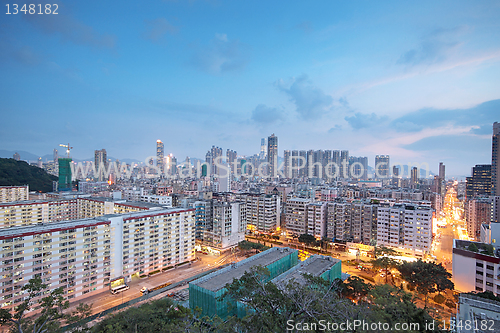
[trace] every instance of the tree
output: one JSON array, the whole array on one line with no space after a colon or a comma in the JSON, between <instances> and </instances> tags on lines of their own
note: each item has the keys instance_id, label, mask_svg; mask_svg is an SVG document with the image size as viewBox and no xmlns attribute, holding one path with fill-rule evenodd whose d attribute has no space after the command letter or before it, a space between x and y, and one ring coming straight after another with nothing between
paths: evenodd
<instances>
[{"instance_id":1,"label":"tree","mask_svg":"<svg viewBox=\"0 0 500 333\"><path fill-rule=\"evenodd\" d=\"M379 256L391 256L396 255L399 253L393 249L382 246L379 247L375 246L374 251L374 256L376 260Z\"/></svg>"},{"instance_id":2,"label":"tree","mask_svg":"<svg viewBox=\"0 0 500 333\"><path fill-rule=\"evenodd\" d=\"M328 244L329 246L330 240L326 237L324 237L319 241L321 249L325 249L326 251L328 248Z\"/></svg>"},{"instance_id":3,"label":"tree","mask_svg":"<svg viewBox=\"0 0 500 333\"><path fill-rule=\"evenodd\" d=\"M93 332L105 333L126 332L170 332L174 333L179 332L203 332L207 331L199 327L199 321L195 320L190 309L177 305L170 298L165 298L159 300L144 304L137 308L132 307L124 311L109 316L92 328Z\"/></svg>"},{"instance_id":4,"label":"tree","mask_svg":"<svg viewBox=\"0 0 500 333\"><path fill-rule=\"evenodd\" d=\"M429 293L433 293L437 291L441 292L447 289L453 289L455 284L450 280L451 274L440 264L436 264L432 262L424 262L420 259L415 262L407 262L399 266L398 269L400 272L403 279L413 286L415 286L418 293L424 295L425 299L425 308L427 305L427 300Z\"/></svg>"},{"instance_id":5,"label":"tree","mask_svg":"<svg viewBox=\"0 0 500 333\"><path fill-rule=\"evenodd\" d=\"M220 298L234 304L238 302L247 308L247 315L242 318L233 317L227 320L236 328L230 332L280 332L287 327L287 321L300 322L316 322L320 320L342 322L360 317L363 310L357 307L350 301L339 297L334 285L320 278L305 274L304 276L305 284L301 284L293 279L284 284L276 285L269 281L269 271L262 267L252 267L250 272L245 272L243 276L226 285L226 293Z\"/></svg>"},{"instance_id":6,"label":"tree","mask_svg":"<svg viewBox=\"0 0 500 333\"><path fill-rule=\"evenodd\" d=\"M434 331L428 330L423 331L426 324L434 320L425 309L421 309L416 306L414 297L410 294L398 288L388 285L378 285L372 289L368 296L371 311L368 315L367 321L376 322L389 323L391 328L396 323L413 323L418 324L420 329L414 330L409 330L404 332L441 332L437 324Z\"/></svg>"},{"instance_id":7,"label":"tree","mask_svg":"<svg viewBox=\"0 0 500 333\"><path fill-rule=\"evenodd\" d=\"M360 278L356 276L352 276L343 283L345 287L343 291L344 297L348 298L356 302L356 303L365 298L372 289L374 287L370 284L366 283Z\"/></svg>"},{"instance_id":8,"label":"tree","mask_svg":"<svg viewBox=\"0 0 500 333\"><path fill-rule=\"evenodd\" d=\"M468 247L468 250L472 252L476 252L476 253L478 252L478 248L476 244L475 243L471 243Z\"/></svg>"},{"instance_id":9,"label":"tree","mask_svg":"<svg viewBox=\"0 0 500 333\"><path fill-rule=\"evenodd\" d=\"M299 242L304 243L307 245L312 246L314 246L316 243L316 239L313 235L305 234L301 234L298 239Z\"/></svg>"},{"instance_id":10,"label":"tree","mask_svg":"<svg viewBox=\"0 0 500 333\"><path fill-rule=\"evenodd\" d=\"M493 245L489 244L483 244L484 252L484 254L491 256L495 255L494 254L494 249Z\"/></svg>"},{"instance_id":11,"label":"tree","mask_svg":"<svg viewBox=\"0 0 500 333\"><path fill-rule=\"evenodd\" d=\"M59 320L65 317L63 310L69 308L69 302L63 296L63 288L57 288L48 293L48 295L38 300L40 307L40 311L36 319L30 318L25 318L27 312L31 310L36 298L41 296L45 293L48 286L42 282L41 278L34 278L21 288L27 295L22 303L14 308L14 314L5 309L0 309L0 324L8 324L12 327L14 331L21 333L30 331L34 333L39 333L46 332L49 328L54 329L59 326Z\"/></svg>"},{"instance_id":12,"label":"tree","mask_svg":"<svg viewBox=\"0 0 500 333\"><path fill-rule=\"evenodd\" d=\"M373 267L375 269L384 269L385 273L386 284L388 281L388 275L389 271L387 271L391 268L395 268L399 265L398 264L394 259L387 257L380 257L372 261Z\"/></svg>"},{"instance_id":13,"label":"tree","mask_svg":"<svg viewBox=\"0 0 500 333\"><path fill-rule=\"evenodd\" d=\"M82 323L70 332L83 332L88 331L88 327L86 321L84 324L83 322L86 318L92 315L92 308L93 304L80 303L72 313L66 316L66 320L68 324L78 323Z\"/></svg>"}]
</instances>

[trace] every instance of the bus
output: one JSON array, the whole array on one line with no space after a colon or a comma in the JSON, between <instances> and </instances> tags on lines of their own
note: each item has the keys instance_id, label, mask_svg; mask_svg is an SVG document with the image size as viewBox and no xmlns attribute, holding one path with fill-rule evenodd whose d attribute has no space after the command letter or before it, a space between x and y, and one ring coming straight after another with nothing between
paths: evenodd
<instances>
[{"instance_id":1,"label":"bus","mask_svg":"<svg viewBox=\"0 0 500 333\"><path fill-rule=\"evenodd\" d=\"M129 289L129 286L126 284L125 279L124 277L119 277L112 280L111 279L110 286L110 290L111 294L117 294L124 291Z\"/></svg>"}]
</instances>

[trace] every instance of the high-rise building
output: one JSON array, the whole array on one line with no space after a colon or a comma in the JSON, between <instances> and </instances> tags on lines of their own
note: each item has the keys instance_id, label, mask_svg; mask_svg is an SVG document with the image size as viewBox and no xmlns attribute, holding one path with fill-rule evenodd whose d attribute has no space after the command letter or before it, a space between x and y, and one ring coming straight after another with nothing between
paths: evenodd
<instances>
[{"instance_id":1,"label":"high-rise building","mask_svg":"<svg viewBox=\"0 0 500 333\"><path fill-rule=\"evenodd\" d=\"M58 173L58 158L59 158L58 154L58 150L56 149L54 149L53 152L54 171L57 175Z\"/></svg>"},{"instance_id":2,"label":"high-rise building","mask_svg":"<svg viewBox=\"0 0 500 333\"><path fill-rule=\"evenodd\" d=\"M17 161L21 160L20 159L20 153L19 155L16 151L13 155L13 159Z\"/></svg>"},{"instance_id":3,"label":"high-rise building","mask_svg":"<svg viewBox=\"0 0 500 333\"><path fill-rule=\"evenodd\" d=\"M493 125L492 148L491 178L492 183L491 190L491 194L494 196L500 196L500 123L496 122Z\"/></svg>"},{"instance_id":4,"label":"high-rise building","mask_svg":"<svg viewBox=\"0 0 500 333\"><path fill-rule=\"evenodd\" d=\"M277 163L278 155L278 137L274 135L274 132L272 135L268 137L268 148L267 152L268 158L267 160L269 164L270 168L270 176L271 178L275 178L277 176L277 172L278 162Z\"/></svg>"},{"instance_id":5,"label":"high-rise building","mask_svg":"<svg viewBox=\"0 0 500 333\"><path fill-rule=\"evenodd\" d=\"M379 206L377 214L377 245L406 248L415 252L423 253L431 250L432 234L432 220L433 212L432 208L425 206L421 206L396 204L393 206Z\"/></svg>"},{"instance_id":6,"label":"high-rise building","mask_svg":"<svg viewBox=\"0 0 500 333\"><path fill-rule=\"evenodd\" d=\"M157 160L156 163L157 166L160 170L163 175L164 171L164 145L162 141L161 140L157 140L156 151Z\"/></svg>"},{"instance_id":7,"label":"high-rise building","mask_svg":"<svg viewBox=\"0 0 500 333\"><path fill-rule=\"evenodd\" d=\"M206 162L210 167L209 174L212 175L217 175L220 173L216 164L221 164L221 158L223 154L222 148L218 147L212 146L211 150L207 152L206 157Z\"/></svg>"},{"instance_id":8,"label":"high-rise building","mask_svg":"<svg viewBox=\"0 0 500 333\"><path fill-rule=\"evenodd\" d=\"M486 198L474 198L467 200L464 206L464 210L467 230L468 236L471 240L480 241L480 232L482 224L489 224L491 220L491 215L492 201L490 198Z\"/></svg>"},{"instance_id":9,"label":"high-rise building","mask_svg":"<svg viewBox=\"0 0 500 333\"><path fill-rule=\"evenodd\" d=\"M293 150L291 153L291 177L293 178L297 178L299 174L298 169L299 166L303 164L301 162L299 159L299 153L297 150Z\"/></svg>"},{"instance_id":10,"label":"high-rise building","mask_svg":"<svg viewBox=\"0 0 500 333\"><path fill-rule=\"evenodd\" d=\"M307 153L306 162L307 160L306 169L306 175L308 178L312 178L313 176L313 171L314 155L314 151L312 150L308 150Z\"/></svg>"},{"instance_id":11,"label":"high-rise building","mask_svg":"<svg viewBox=\"0 0 500 333\"><path fill-rule=\"evenodd\" d=\"M466 195L467 199L471 199L475 197L482 196L488 196L492 194L492 165L477 165L472 168L472 173L471 177L466 177Z\"/></svg>"},{"instance_id":12,"label":"high-rise building","mask_svg":"<svg viewBox=\"0 0 500 333\"><path fill-rule=\"evenodd\" d=\"M349 151L347 150L342 150L340 153L340 158L339 171L340 169L339 177L342 178L349 178Z\"/></svg>"},{"instance_id":13,"label":"high-rise building","mask_svg":"<svg viewBox=\"0 0 500 333\"><path fill-rule=\"evenodd\" d=\"M376 155L375 160L375 178L383 179L389 177L390 163L390 159L389 155Z\"/></svg>"},{"instance_id":14,"label":"high-rise building","mask_svg":"<svg viewBox=\"0 0 500 333\"><path fill-rule=\"evenodd\" d=\"M399 170L398 166L394 165L393 168L393 177L399 177Z\"/></svg>"},{"instance_id":15,"label":"high-rise building","mask_svg":"<svg viewBox=\"0 0 500 333\"><path fill-rule=\"evenodd\" d=\"M339 150L333 150L332 152L332 156L331 161L333 165L332 167L331 174L333 176L335 176L335 178L341 177L340 170L341 157L340 152Z\"/></svg>"},{"instance_id":16,"label":"high-rise building","mask_svg":"<svg viewBox=\"0 0 500 333\"><path fill-rule=\"evenodd\" d=\"M71 164L72 160L71 158L60 158L58 159L59 171L59 175L58 186L60 191L71 190L72 186L72 180L70 164Z\"/></svg>"},{"instance_id":17,"label":"high-rise building","mask_svg":"<svg viewBox=\"0 0 500 333\"><path fill-rule=\"evenodd\" d=\"M303 234L307 233L308 228L307 211L307 205L314 201L312 199L298 198L289 198L286 202L286 216L285 214L287 235L291 236L294 235L299 236Z\"/></svg>"},{"instance_id":18,"label":"high-rise building","mask_svg":"<svg viewBox=\"0 0 500 333\"><path fill-rule=\"evenodd\" d=\"M413 184L417 184L419 179L419 169L417 167L413 167L411 170L411 183Z\"/></svg>"},{"instance_id":19,"label":"high-rise building","mask_svg":"<svg viewBox=\"0 0 500 333\"><path fill-rule=\"evenodd\" d=\"M332 165L328 166L329 162L330 164L332 159L332 151L330 150L325 150L323 153L322 170L323 168L323 179L327 180L332 177L333 173L331 169L327 171L327 167L328 168Z\"/></svg>"},{"instance_id":20,"label":"high-rise building","mask_svg":"<svg viewBox=\"0 0 500 333\"><path fill-rule=\"evenodd\" d=\"M439 178L443 180L445 179L445 166L442 161L441 163L440 161L439 166Z\"/></svg>"},{"instance_id":21,"label":"high-rise building","mask_svg":"<svg viewBox=\"0 0 500 333\"><path fill-rule=\"evenodd\" d=\"M234 175L236 172L237 171L235 167L236 166L237 156L237 152L233 150L227 149L226 152L226 159L232 174Z\"/></svg>"},{"instance_id":22,"label":"high-rise building","mask_svg":"<svg viewBox=\"0 0 500 333\"><path fill-rule=\"evenodd\" d=\"M307 166L307 152L304 150L302 150L298 152L300 158L298 161L299 164L296 166L299 168L298 172L298 176L301 177L305 177L308 175Z\"/></svg>"},{"instance_id":23,"label":"high-rise building","mask_svg":"<svg viewBox=\"0 0 500 333\"><path fill-rule=\"evenodd\" d=\"M167 174L171 176L173 176L177 175L177 160L175 156L172 154L168 154L165 159L166 173Z\"/></svg>"},{"instance_id":24,"label":"high-rise building","mask_svg":"<svg viewBox=\"0 0 500 333\"><path fill-rule=\"evenodd\" d=\"M291 171L291 163L292 165L291 158L291 151L289 150L284 150L284 172L285 178L292 178Z\"/></svg>"},{"instance_id":25,"label":"high-rise building","mask_svg":"<svg viewBox=\"0 0 500 333\"><path fill-rule=\"evenodd\" d=\"M368 158L366 157L360 157L350 156L349 159L349 169L351 178L361 179L365 180L368 179L368 174L367 176L368 168Z\"/></svg>"},{"instance_id":26,"label":"high-rise building","mask_svg":"<svg viewBox=\"0 0 500 333\"><path fill-rule=\"evenodd\" d=\"M240 200L246 204L246 224L249 230L256 232L273 232L280 226L281 208L281 203L280 196L276 194L263 194L245 193L240 195Z\"/></svg>"},{"instance_id":27,"label":"high-rise building","mask_svg":"<svg viewBox=\"0 0 500 333\"><path fill-rule=\"evenodd\" d=\"M107 153L105 149L101 149L103 150L95 150L95 158L94 163L97 174L98 181L104 181L108 179L105 179L104 175L106 171L104 170L108 170L108 166Z\"/></svg>"},{"instance_id":28,"label":"high-rise building","mask_svg":"<svg viewBox=\"0 0 500 333\"><path fill-rule=\"evenodd\" d=\"M266 138L262 138L261 141L260 151L259 158L261 160L265 160L267 156L267 151Z\"/></svg>"}]
</instances>

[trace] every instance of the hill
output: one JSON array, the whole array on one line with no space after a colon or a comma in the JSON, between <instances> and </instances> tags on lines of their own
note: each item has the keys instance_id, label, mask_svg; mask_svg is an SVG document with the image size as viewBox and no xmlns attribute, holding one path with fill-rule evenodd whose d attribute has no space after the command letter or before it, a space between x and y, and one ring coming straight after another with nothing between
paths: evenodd
<instances>
[{"instance_id":1,"label":"hill","mask_svg":"<svg viewBox=\"0 0 500 333\"><path fill-rule=\"evenodd\" d=\"M46 171L35 166L31 166L27 163L23 161L17 161L13 159L0 158L0 186L16 186L28 184L31 191L51 192L53 188L52 182L59 179L53 175L49 175Z\"/></svg>"}]
</instances>

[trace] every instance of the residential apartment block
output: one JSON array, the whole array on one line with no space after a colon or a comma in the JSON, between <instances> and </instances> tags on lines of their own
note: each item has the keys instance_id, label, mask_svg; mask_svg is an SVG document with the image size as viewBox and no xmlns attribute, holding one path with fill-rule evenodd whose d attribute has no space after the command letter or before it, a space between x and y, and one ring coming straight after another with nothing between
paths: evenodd
<instances>
[{"instance_id":1,"label":"residential apartment block","mask_svg":"<svg viewBox=\"0 0 500 333\"><path fill-rule=\"evenodd\" d=\"M71 300L78 299L109 289L110 280L123 276L127 281L136 276L145 275L179 263L194 260L194 209L179 210L175 209L159 209L148 211L131 213L119 215L115 214L79 220L46 223L42 222L24 226L16 226L0 229L0 259L2 263L0 270L0 303L3 308L11 308L23 300L21 288L30 278L39 277L53 289L63 287L65 295Z\"/></svg>"}]
</instances>

